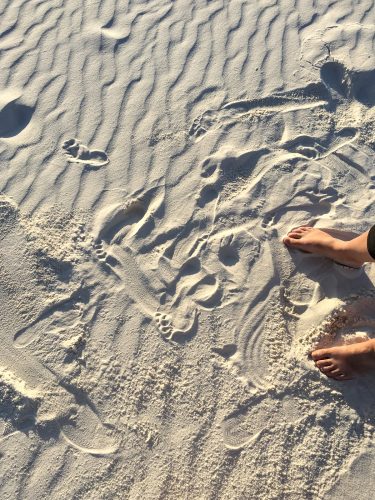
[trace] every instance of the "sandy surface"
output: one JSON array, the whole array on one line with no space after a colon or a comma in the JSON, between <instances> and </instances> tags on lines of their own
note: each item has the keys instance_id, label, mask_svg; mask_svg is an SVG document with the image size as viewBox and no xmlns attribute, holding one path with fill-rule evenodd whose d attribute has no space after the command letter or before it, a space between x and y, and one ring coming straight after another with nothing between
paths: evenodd
<instances>
[{"instance_id":1,"label":"sandy surface","mask_svg":"<svg viewBox=\"0 0 375 500\"><path fill-rule=\"evenodd\" d=\"M369 264L357 272L315 256L287 250L280 240L287 230L302 223L360 233L375 222L375 106L375 9L372 1L336 0L195 0L1 0L0 7L0 495L2 499L200 499L364 499L373 498L375 377L370 375L344 384L327 379L315 369L307 354L317 345L358 341L375 335L375 271Z\"/></svg>"}]
</instances>

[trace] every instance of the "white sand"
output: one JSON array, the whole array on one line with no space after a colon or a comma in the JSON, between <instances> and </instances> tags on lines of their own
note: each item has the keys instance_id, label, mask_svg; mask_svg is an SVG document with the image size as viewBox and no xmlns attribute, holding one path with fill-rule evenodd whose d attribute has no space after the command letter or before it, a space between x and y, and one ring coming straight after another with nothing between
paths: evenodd
<instances>
[{"instance_id":1,"label":"white sand","mask_svg":"<svg viewBox=\"0 0 375 500\"><path fill-rule=\"evenodd\" d=\"M245 1L241 0L90 0L3 0L0 4L0 327L0 498L5 499L258 499L367 499L373 497L375 398L375 375L340 384L322 376L307 356L313 346L360 340L375 336L374 267L354 272L318 257L287 250L280 240L289 228L305 223L362 233L375 222L374 148L375 144L375 6L368 0Z\"/></svg>"}]
</instances>

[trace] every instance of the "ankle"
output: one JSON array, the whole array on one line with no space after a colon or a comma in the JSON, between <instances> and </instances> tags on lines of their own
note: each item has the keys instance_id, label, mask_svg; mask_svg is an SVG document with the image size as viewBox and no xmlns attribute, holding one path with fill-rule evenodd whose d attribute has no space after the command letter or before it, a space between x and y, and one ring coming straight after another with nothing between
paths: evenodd
<instances>
[{"instance_id":1,"label":"ankle","mask_svg":"<svg viewBox=\"0 0 375 500\"><path fill-rule=\"evenodd\" d=\"M332 246L333 250L340 252L346 252L350 251L350 248L348 244L349 243L348 241L344 241L336 238L333 239Z\"/></svg>"},{"instance_id":2,"label":"ankle","mask_svg":"<svg viewBox=\"0 0 375 500\"><path fill-rule=\"evenodd\" d=\"M351 240L349 241L335 240L335 250L340 253L348 259L349 259L355 263L362 265L366 261L361 253L356 246L353 245Z\"/></svg>"}]
</instances>

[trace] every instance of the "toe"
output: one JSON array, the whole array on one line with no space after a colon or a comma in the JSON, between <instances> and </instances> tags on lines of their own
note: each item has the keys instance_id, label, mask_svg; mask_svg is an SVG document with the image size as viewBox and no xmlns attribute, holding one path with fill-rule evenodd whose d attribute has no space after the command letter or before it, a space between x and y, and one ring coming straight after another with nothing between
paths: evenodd
<instances>
[{"instance_id":1,"label":"toe","mask_svg":"<svg viewBox=\"0 0 375 500\"><path fill-rule=\"evenodd\" d=\"M339 368L334 367L333 369L329 370L329 374L330 376L336 378L334 377L345 375Z\"/></svg>"},{"instance_id":2,"label":"toe","mask_svg":"<svg viewBox=\"0 0 375 500\"><path fill-rule=\"evenodd\" d=\"M282 241L283 241L284 244L288 246L292 246L293 244L293 240L289 236L285 236Z\"/></svg>"},{"instance_id":3,"label":"toe","mask_svg":"<svg viewBox=\"0 0 375 500\"><path fill-rule=\"evenodd\" d=\"M326 367L332 366L332 359L330 358L325 358L327 359L322 359L315 362L315 365L320 369Z\"/></svg>"},{"instance_id":4,"label":"toe","mask_svg":"<svg viewBox=\"0 0 375 500\"><path fill-rule=\"evenodd\" d=\"M296 228L292 228L287 234L287 235L282 238L282 241L287 245L293 245L294 242L295 244L295 240L301 238L302 232L299 227L294 227Z\"/></svg>"},{"instance_id":5,"label":"toe","mask_svg":"<svg viewBox=\"0 0 375 500\"><path fill-rule=\"evenodd\" d=\"M331 365L320 368L320 371L324 373L325 374L330 374L330 375L336 371L337 369L337 367L331 364Z\"/></svg>"},{"instance_id":6,"label":"toe","mask_svg":"<svg viewBox=\"0 0 375 500\"><path fill-rule=\"evenodd\" d=\"M314 361L316 361L329 358L331 357L329 349L319 349L312 352L311 351L311 356Z\"/></svg>"},{"instance_id":7,"label":"toe","mask_svg":"<svg viewBox=\"0 0 375 500\"><path fill-rule=\"evenodd\" d=\"M313 229L311 226L305 225L301 225L299 226L294 227L288 232L293 232L297 230L298 231L305 232L310 230Z\"/></svg>"},{"instance_id":8,"label":"toe","mask_svg":"<svg viewBox=\"0 0 375 500\"><path fill-rule=\"evenodd\" d=\"M333 368L332 370L324 372L325 375L330 378L335 379L342 379L340 378L346 375L338 369L337 368Z\"/></svg>"},{"instance_id":9,"label":"toe","mask_svg":"<svg viewBox=\"0 0 375 500\"><path fill-rule=\"evenodd\" d=\"M348 375L344 373L343 373L336 375L334 378L339 381L351 380L354 378L350 375Z\"/></svg>"},{"instance_id":10,"label":"toe","mask_svg":"<svg viewBox=\"0 0 375 500\"><path fill-rule=\"evenodd\" d=\"M287 236L283 238L283 242L288 246L295 246L300 244L300 239L301 241L302 234L292 232L287 235Z\"/></svg>"}]
</instances>

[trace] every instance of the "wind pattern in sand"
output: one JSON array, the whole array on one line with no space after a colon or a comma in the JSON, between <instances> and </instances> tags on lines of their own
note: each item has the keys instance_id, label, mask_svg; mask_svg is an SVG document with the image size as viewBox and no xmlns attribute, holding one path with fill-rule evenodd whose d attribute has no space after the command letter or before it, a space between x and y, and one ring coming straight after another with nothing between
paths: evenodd
<instances>
[{"instance_id":1,"label":"wind pattern in sand","mask_svg":"<svg viewBox=\"0 0 375 500\"><path fill-rule=\"evenodd\" d=\"M374 149L375 145L375 9L372 1L273 0L175 0L78 0L0 1L0 297L3 310L0 321L0 490L2 498L240 499L245 498L309 499L340 498L354 472L362 478L375 458L367 447L374 435L374 379L369 377L342 387L322 378L307 357L308 350L322 342L375 336L373 270L352 271L322 259L287 251L279 240L289 228L303 223L362 232L375 221Z\"/></svg>"}]
</instances>

